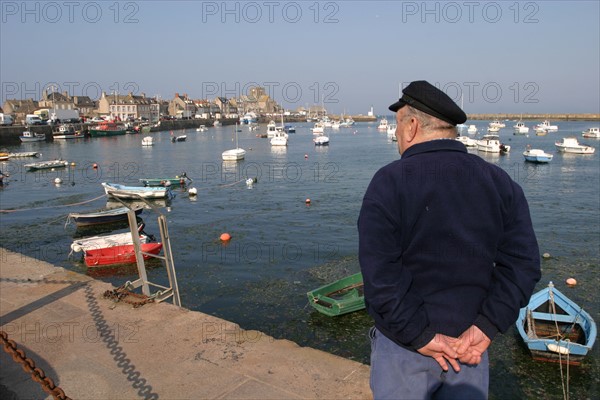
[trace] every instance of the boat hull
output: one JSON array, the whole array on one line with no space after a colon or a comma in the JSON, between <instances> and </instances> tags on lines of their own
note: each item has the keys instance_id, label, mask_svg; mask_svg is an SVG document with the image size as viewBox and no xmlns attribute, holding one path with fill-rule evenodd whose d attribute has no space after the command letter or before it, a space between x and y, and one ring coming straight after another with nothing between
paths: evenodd
<instances>
[{"instance_id":1,"label":"boat hull","mask_svg":"<svg viewBox=\"0 0 600 400\"><path fill-rule=\"evenodd\" d=\"M84 260L87 266L91 268L110 265L134 263L136 262L136 257L133 244L91 250L85 251ZM156 255L162 250L162 243L142 243L141 248L142 252ZM144 254L142 258L147 259L151 257L148 255Z\"/></svg>"},{"instance_id":2,"label":"boat hull","mask_svg":"<svg viewBox=\"0 0 600 400\"><path fill-rule=\"evenodd\" d=\"M168 188L162 187L134 187L118 185L116 184L102 183L106 194L113 197L123 199L137 199L141 198L150 199L157 199L170 197L170 192Z\"/></svg>"},{"instance_id":3,"label":"boat hull","mask_svg":"<svg viewBox=\"0 0 600 400\"><path fill-rule=\"evenodd\" d=\"M578 365L591 349L595 341L597 329L595 323L590 315L579 306L551 285L548 287L534 294L526 307L521 309L516 325L519 333L535 360Z\"/></svg>"},{"instance_id":4,"label":"boat hull","mask_svg":"<svg viewBox=\"0 0 600 400\"><path fill-rule=\"evenodd\" d=\"M365 308L364 297L364 286L361 272L350 276L308 292L307 295L310 305L319 312L328 316L337 316L360 310Z\"/></svg>"},{"instance_id":5,"label":"boat hull","mask_svg":"<svg viewBox=\"0 0 600 400\"><path fill-rule=\"evenodd\" d=\"M95 225L126 221L128 218L128 214L129 208L125 207L114 209L93 213L72 213L68 215L69 220L73 220L78 227ZM144 210L141 208L134 210L134 211L137 216Z\"/></svg>"}]
</instances>

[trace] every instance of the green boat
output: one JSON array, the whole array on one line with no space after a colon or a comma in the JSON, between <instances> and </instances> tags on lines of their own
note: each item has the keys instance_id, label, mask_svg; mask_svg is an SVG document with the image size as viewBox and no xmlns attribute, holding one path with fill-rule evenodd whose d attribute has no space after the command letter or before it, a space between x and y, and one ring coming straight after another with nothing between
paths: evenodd
<instances>
[{"instance_id":1,"label":"green boat","mask_svg":"<svg viewBox=\"0 0 600 400\"><path fill-rule=\"evenodd\" d=\"M101 121L97 126L89 128L89 133L91 137L101 137L110 136L125 135L126 131L125 127L116 123L112 121Z\"/></svg>"},{"instance_id":2,"label":"green boat","mask_svg":"<svg viewBox=\"0 0 600 400\"><path fill-rule=\"evenodd\" d=\"M179 185L184 186L188 181L191 182L193 181L187 176L185 172L180 175L176 176L173 178L143 178L138 180L145 186L162 186Z\"/></svg>"},{"instance_id":3,"label":"green boat","mask_svg":"<svg viewBox=\"0 0 600 400\"><path fill-rule=\"evenodd\" d=\"M360 310L365 308L364 297L364 288L362 274L357 273L308 292L307 295L309 302L316 310L328 316L337 316Z\"/></svg>"}]
</instances>

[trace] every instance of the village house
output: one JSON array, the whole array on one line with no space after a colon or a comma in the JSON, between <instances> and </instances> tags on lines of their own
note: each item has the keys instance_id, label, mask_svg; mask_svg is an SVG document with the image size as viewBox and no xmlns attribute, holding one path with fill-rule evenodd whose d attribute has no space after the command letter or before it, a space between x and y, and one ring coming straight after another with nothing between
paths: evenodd
<instances>
[{"instance_id":1,"label":"village house","mask_svg":"<svg viewBox=\"0 0 600 400\"><path fill-rule=\"evenodd\" d=\"M129 120L134 120L145 119L151 121L157 121L160 114L160 106L156 99L146 97L145 92L140 95L133 95L131 92L126 95L111 94L107 96L103 91L101 97L98 103L98 115L109 116L114 119L119 119L124 121Z\"/></svg>"},{"instance_id":2,"label":"village house","mask_svg":"<svg viewBox=\"0 0 600 400\"><path fill-rule=\"evenodd\" d=\"M193 100L190 99L187 94L183 94L183 96L181 96L176 92L174 97L169 103L168 111L169 115L173 116L178 119L185 118L193 118L196 113L196 107Z\"/></svg>"},{"instance_id":3,"label":"village house","mask_svg":"<svg viewBox=\"0 0 600 400\"><path fill-rule=\"evenodd\" d=\"M265 91L264 87L251 87L247 95L243 95L236 99L232 100L232 103L238 108L238 113L242 115L249 112L253 112L260 115L280 113L282 109Z\"/></svg>"},{"instance_id":4,"label":"village house","mask_svg":"<svg viewBox=\"0 0 600 400\"><path fill-rule=\"evenodd\" d=\"M13 116L15 123L24 123L26 114L33 114L39 107L37 102L32 99L20 100L12 99L14 100L7 100L3 103L2 108L4 113Z\"/></svg>"}]
</instances>

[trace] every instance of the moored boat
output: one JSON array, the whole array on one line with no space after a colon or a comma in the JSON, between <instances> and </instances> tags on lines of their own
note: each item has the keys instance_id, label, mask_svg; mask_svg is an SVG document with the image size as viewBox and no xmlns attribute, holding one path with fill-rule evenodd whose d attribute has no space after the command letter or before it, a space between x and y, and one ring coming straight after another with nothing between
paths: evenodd
<instances>
[{"instance_id":1,"label":"moored boat","mask_svg":"<svg viewBox=\"0 0 600 400\"><path fill-rule=\"evenodd\" d=\"M329 144L329 137L325 135L322 134L314 138L313 140L316 146L328 146Z\"/></svg>"},{"instance_id":2,"label":"moored boat","mask_svg":"<svg viewBox=\"0 0 600 400\"><path fill-rule=\"evenodd\" d=\"M582 154L592 154L595 152L595 148L590 146L586 145L579 144L577 138L573 137L566 137L554 143L558 151L567 153Z\"/></svg>"},{"instance_id":3,"label":"moored boat","mask_svg":"<svg viewBox=\"0 0 600 400\"><path fill-rule=\"evenodd\" d=\"M557 362L579 365L581 361L592 348L596 339L597 327L591 316L577 304L555 288L551 281L547 287L531 296L530 300L527 306L521 309L516 325L519 333L535 360Z\"/></svg>"},{"instance_id":4,"label":"moored boat","mask_svg":"<svg viewBox=\"0 0 600 400\"><path fill-rule=\"evenodd\" d=\"M546 163L550 162L553 158L552 154L547 153L540 149L528 149L523 152L524 157L526 161L530 162L539 163Z\"/></svg>"},{"instance_id":5,"label":"moored boat","mask_svg":"<svg viewBox=\"0 0 600 400\"><path fill-rule=\"evenodd\" d=\"M44 141L46 138L45 134L41 133L35 133L27 130L22 133L19 137L22 143L23 142L31 142Z\"/></svg>"},{"instance_id":6,"label":"moored boat","mask_svg":"<svg viewBox=\"0 0 600 400\"><path fill-rule=\"evenodd\" d=\"M37 162L32 163L24 164L24 167L30 170L50 169L53 168L61 168L65 167L69 165L68 161L67 161L60 159L56 159L58 160L53 160Z\"/></svg>"},{"instance_id":7,"label":"moored boat","mask_svg":"<svg viewBox=\"0 0 600 400\"><path fill-rule=\"evenodd\" d=\"M89 129L89 133L91 137L98 137L111 136L126 135L126 128L122 125L120 125L113 121L108 121L106 120L101 122L96 126Z\"/></svg>"},{"instance_id":8,"label":"moored boat","mask_svg":"<svg viewBox=\"0 0 600 400\"><path fill-rule=\"evenodd\" d=\"M498 135L489 134L491 135L484 135L481 139L477 140L477 150L481 151L493 153L508 153L510 150L510 146L501 143Z\"/></svg>"},{"instance_id":9,"label":"moored boat","mask_svg":"<svg viewBox=\"0 0 600 400\"><path fill-rule=\"evenodd\" d=\"M336 316L345 314L365 308L364 295L364 285L361 273L356 273L329 284L322 286L307 293L308 300L311 306L321 313L330 316Z\"/></svg>"},{"instance_id":10,"label":"moored boat","mask_svg":"<svg viewBox=\"0 0 600 400\"><path fill-rule=\"evenodd\" d=\"M558 130L558 126L556 125L551 125L551 123L547 120L545 120L539 124L538 124L534 127L537 129L542 129L548 131L556 131Z\"/></svg>"},{"instance_id":11,"label":"moored boat","mask_svg":"<svg viewBox=\"0 0 600 400\"><path fill-rule=\"evenodd\" d=\"M525 134L529 132L529 127L527 127L524 123L519 121L513 126L515 135L516 134Z\"/></svg>"},{"instance_id":12,"label":"moored boat","mask_svg":"<svg viewBox=\"0 0 600 400\"><path fill-rule=\"evenodd\" d=\"M171 140L173 143L177 142L181 142L186 141L187 137L187 135L180 135L176 136L172 136L171 139Z\"/></svg>"},{"instance_id":13,"label":"moored boat","mask_svg":"<svg viewBox=\"0 0 600 400\"><path fill-rule=\"evenodd\" d=\"M72 219L78 227L83 226L87 226L110 223L122 221L126 221L128 218L128 211L131 210L127 207L121 207L117 208L95 212L85 213L72 213L68 214L67 225ZM133 210L137 216L144 210L140 207Z\"/></svg>"},{"instance_id":14,"label":"moored boat","mask_svg":"<svg viewBox=\"0 0 600 400\"><path fill-rule=\"evenodd\" d=\"M477 147L477 141L474 139L470 138L467 136L462 136L462 135L456 137L456 140L461 142L462 143L467 147Z\"/></svg>"},{"instance_id":15,"label":"moored boat","mask_svg":"<svg viewBox=\"0 0 600 400\"><path fill-rule=\"evenodd\" d=\"M112 183L103 182L102 185L107 195L117 198L126 199L140 199L138 198L152 199L172 197L169 187L150 187L128 186Z\"/></svg>"},{"instance_id":16,"label":"moored boat","mask_svg":"<svg viewBox=\"0 0 600 400\"><path fill-rule=\"evenodd\" d=\"M34 151L30 151L32 152L20 152L10 153L9 152L8 157L13 158L34 157L38 157L40 154L41 153Z\"/></svg>"},{"instance_id":17,"label":"moored boat","mask_svg":"<svg viewBox=\"0 0 600 400\"><path fill-rule=\"evenodd\" d=\"M173 178L142 178L138 180L145 186L162 186L179 185L183 186L188 181L192 182L192 179L188 177L184 171L181 175L176 176Z\"/></svg>"},{"instance_id":18,"label":"moored boat","mask_svg":"<svg viewBox=\"0 0 600 400\"><path fill-rule=\"evenodd\" d=\"M53 139L71 139L82 138L84 135L79 132L76 131L73 125L69 124L65 124L67 125L60 125L57 130L56 129L53 133Z\"/></svg>"},{"instance_id":19,"label":"moored boat","mask_svg":"<svg viewBox=\"0 0 600 400\"><path fill-rule=\"evenodd\" d=\"M143 138L141 143L143 147L144 146L153 146L153 137L151 136L147 136Z\"/></svg>"},{"instance_id":20,"label":"moored boat","mask_svg":"<svg viewBox=\"0 0 600 400\"><path fill-rule=\"evenodd\" d=\"M89 267L95 267L121 264L136 263L136 256L133 244L129 244L103 248L94 249L85 251L84 256L85 264ZM141 251L148 254L142 254L143 258L147 259L151 257L150 254L156 255L162 250L162 243L153 243L141 243Z\"/></svg>"},{"instance_id":21,"label":"moored boat","mask_svg":"<svg viewBox=\"0 0 600 400\"><path fill-rule=\"evenodd\" d=\"M596 127L591 127L582 132L582 136L588 138L600 138L600 128Z\"/></svg>"}]
</instances>

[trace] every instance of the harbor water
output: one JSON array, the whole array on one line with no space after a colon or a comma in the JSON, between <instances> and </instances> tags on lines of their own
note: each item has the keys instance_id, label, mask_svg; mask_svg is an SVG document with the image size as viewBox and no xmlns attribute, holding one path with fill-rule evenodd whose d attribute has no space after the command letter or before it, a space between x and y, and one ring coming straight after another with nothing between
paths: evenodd
<instances>
[{"instance_id":1,"label":"harbor water","mask_svg":"<svg viewBox=\"0 0 600 400\"><path fill-rule=\"evenodd\" d=\"M147 209L140 215L146 225L145 232L159 236L155 210L167 216L182 306L236 322L241 326L366 363L370 362L367 333L372 321L364 311L333 318L319 314L308 304L305 292L358 271L356 222L363 194L373 174L382 166L399 158L397 146L385 132L377 131L377 123L358 123L354 127L328 131L330 146L314 146L310 123L298 124L286 147L271 147L269 140L256 135L267 132L264 124L255 132L242 125L238 134L239 145L246 150L245 161L222 162L221 152L235 147L234 126L210 128L206 132L186 131L152 133L155 146L141 147L142 135L27 143L6 147L7 152L38 151L41 159L13 159L0 163L0 170L11 175L0 188L0 246L118 285L137 278L136 265L87 269L79 253L69 256L71 242L77 237L128 230L127 226L109 226L109 230L83 230L66 223L69 212L88 212L121 205L105 197L101 182L139 185L139 178L170 178L185 172L192 181L186 188L173 187L174 199L152 202L157 210ZM580 133L598 122L558 121L559 130L539 137L531 128L529 135L513 135L512 120L499 133L501 142L511 146L510 153L503 155L471 151L508 172L523 188L528 199L541 253L549 253L542 261L542 276L538 289L553 281L556 287L589 312L596 321L600 321L600 298L596 295L600 282L600 140L582 138ZM495 340L491 348L490 398L563 398L563 385L567 376L565 367L533 361L513 327ZM581 366L568 369L570 398L599 398L600 384L600 345L596 345ZM566 136L577 136L580 142L596 147L595 154L585 155L557 153L554 142ZM555 154L549 164L527 164L522 154L528 145ZM31 172L23 166L31 161L64 159L73 164L66 168ZM166 285L166 274L159 261L148 262L148 280ZM484 134L489 121L471 121ZM187 141L172 143L171 135L187 135ZM579 285L567 288L565 279L575 277ZM233 239L221 244L219 236L227 231ZM187 194L190 187L197 188L197 196Z\"/></svg>"}]
</instances>

